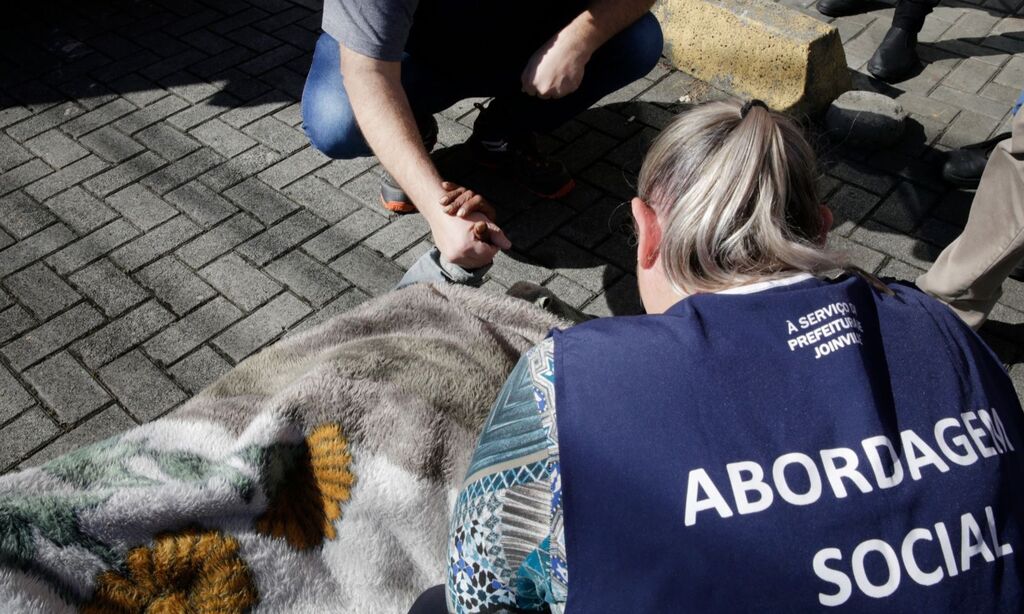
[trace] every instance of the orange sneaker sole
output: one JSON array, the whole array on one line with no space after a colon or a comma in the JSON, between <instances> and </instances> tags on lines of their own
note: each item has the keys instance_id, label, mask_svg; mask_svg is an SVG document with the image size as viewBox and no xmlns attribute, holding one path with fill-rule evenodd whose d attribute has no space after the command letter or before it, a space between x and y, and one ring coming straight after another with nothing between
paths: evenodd
<instances>
[{"instance_id":1,"label":"orange sneaker sole","mask_svg":"<svg viewBox=\"0 0 1024 614\"><path fill-rule=\"evenodd\" d=\"M381 205L387 210L394 213L412 213L417 211L417 208L412 203L400 201L387 201L381 195L380 199Z\"/></svg>"}]
</instances>

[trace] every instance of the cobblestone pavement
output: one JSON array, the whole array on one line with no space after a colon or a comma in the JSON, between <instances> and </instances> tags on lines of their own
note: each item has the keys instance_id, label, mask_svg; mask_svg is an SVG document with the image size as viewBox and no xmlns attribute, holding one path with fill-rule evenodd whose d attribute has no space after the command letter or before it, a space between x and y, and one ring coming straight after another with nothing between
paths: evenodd
<instances>
[{"instance_id":1,"label":"cobblestone pavement","mask_svg":"<svg viewBox=\"0 0 1024 614\"><path fill-rule=\"evenodd\" d=\"M320 21L318 0L87 0L47 4L46 14L24 7L8 17L0 44L0 456L0 471L42 460L168 412L242 359L291 331L307 328L393 286L409 263L429 247L427 227L420 216L389 216L376 204L377 168L373 159L333 162L310 148L302 132L298 102ZM820 185L837 218L834 245L850 251L864 268L903 278L914 278L958 231L965 218L972 195L945 189L936 178L940 151L986 138L1004 126L1024 74L1024 19L1013 16L1022 1L986 0L979 4L947 3L930 17L922 37L926 69L910 81L891 87L865 79L863 66L888 27L892 6L837 21L857 86L894 95L911 113L911 130L899 149L863 156L820 143L828 167ZM640 156L654 134L685 104L724 95L661 65L642 80L603 100L581 117L543 139L543 146L562 157L579 178L578 190L561 202L540 201L500 177L473 170L457 145L468 137L476 111L468 100L439 115L446 176L477 187L500 206L502 223L517 247L497 260L485 287L498 291L520 279L543 282L568 301L594 314L633 313L640 309L634 288L634 258L623 226ZM986 335L1009 366L1019 390L1024 390L1024 284L1010 281Z\"/></svg>"}]
</instances>

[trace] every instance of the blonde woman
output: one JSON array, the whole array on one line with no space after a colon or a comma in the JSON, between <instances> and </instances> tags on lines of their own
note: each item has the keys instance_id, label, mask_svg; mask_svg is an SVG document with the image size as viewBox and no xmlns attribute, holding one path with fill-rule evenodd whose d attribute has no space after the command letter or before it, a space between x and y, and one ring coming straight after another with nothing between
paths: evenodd
<instances>
[{"instance_id":1,"label":"blonde woman","mask_svg":"<svg viewBox=\"0 0 1024 614\"><path fill-rule=\"evenodd\" d=\"M863 273L843 273L844 262L822 246L832 218L815 197L815 158L796 125L759 104L719 102L695 108L664 130L646 157L632 209L637 229L638 284L647 316L602 318L556 333L521 359L489 416L452 516L446 608L451 612L543 611L591 613L749 611L1022 611L1022 410L1006 374L986 346L948 308L905 284L885 285ZM416 604L420 612L442 595L439 587Z\"/></svg>"}]
</instances>

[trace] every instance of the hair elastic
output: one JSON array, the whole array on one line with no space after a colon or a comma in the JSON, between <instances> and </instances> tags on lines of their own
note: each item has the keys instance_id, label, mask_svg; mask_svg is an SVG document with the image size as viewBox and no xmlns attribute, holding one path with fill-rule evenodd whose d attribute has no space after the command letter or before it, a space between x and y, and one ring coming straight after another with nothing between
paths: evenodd
<instances>
[{"instance_id":1,"label":"hair elastic","mask_svg":"<svg viewBox=\"0 0 1024 614\"><path fill-rule=\"evenodd\" d=\"M758 106L764 108L766 111L769 110L765 102L759 99L751 99L745 103L742 107L740 111L741 118L745 118L753 106Z\"/></svg>"}]
</instances>

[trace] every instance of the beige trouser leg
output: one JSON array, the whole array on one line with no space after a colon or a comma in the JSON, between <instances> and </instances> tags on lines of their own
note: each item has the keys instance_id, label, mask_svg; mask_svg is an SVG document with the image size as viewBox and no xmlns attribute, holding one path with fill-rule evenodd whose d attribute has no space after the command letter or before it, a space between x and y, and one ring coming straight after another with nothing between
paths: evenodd
<instances>
[{"instance_id":1,"label":"beige trouser leg","mask_svg":"<svg viewBox=\"0 0 1024 614\"><path fill-rule=\"evenodd\" d=\"M1013 122L1013 136L999 143L992 153L986 166L973 202L967 223L961 235L942 252L929 271L919 277L916 282L921 290L948 304L974 330L982 325L1002 293L1001 286L1008 275L1024 258L1024 113L1018 113Z\"/></svg>"}]
</instances>

